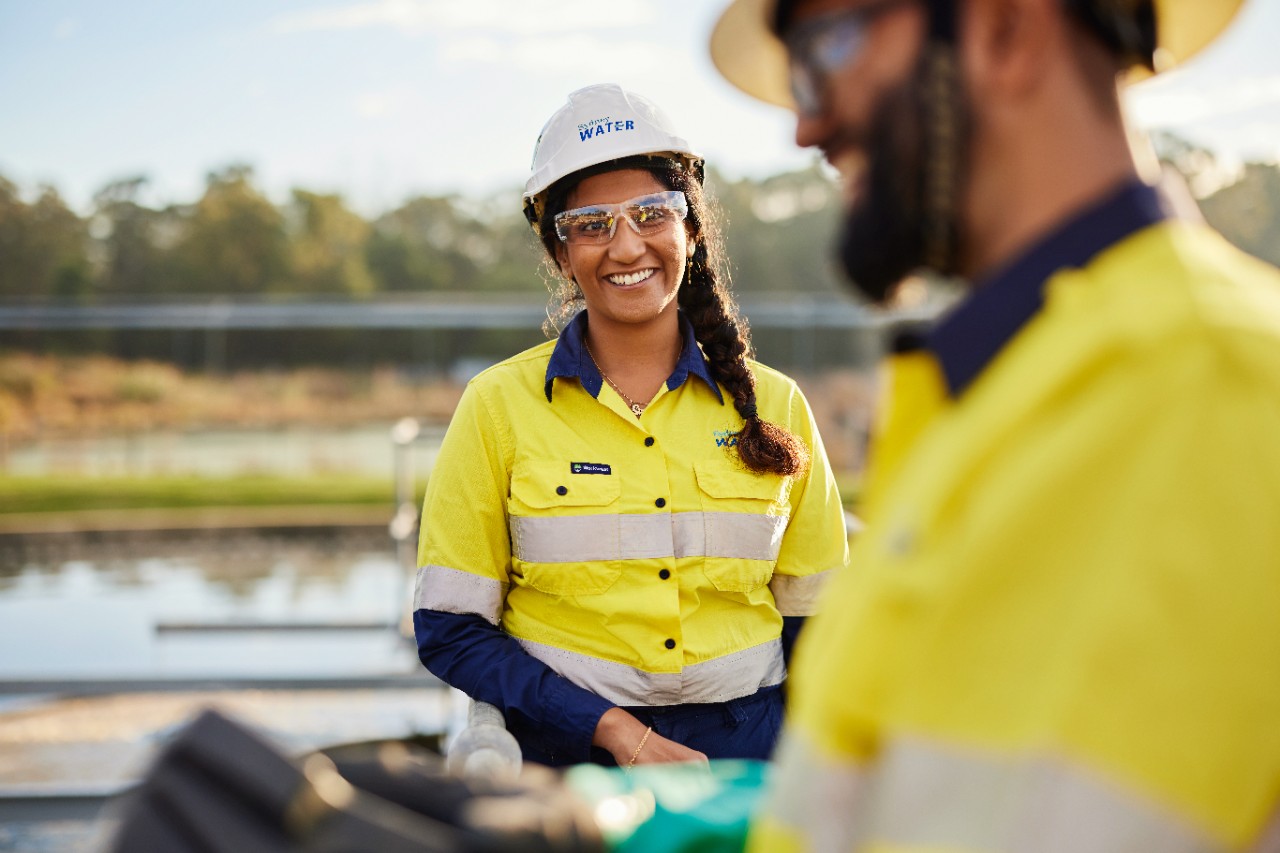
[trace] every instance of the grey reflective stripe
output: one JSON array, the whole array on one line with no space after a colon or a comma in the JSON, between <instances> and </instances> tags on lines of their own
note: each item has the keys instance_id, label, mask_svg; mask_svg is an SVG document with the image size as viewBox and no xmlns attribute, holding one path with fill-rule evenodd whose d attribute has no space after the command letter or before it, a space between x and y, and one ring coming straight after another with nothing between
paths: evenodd
<instances>
[{"instance_id":1,"label":"grey reflective stripe","mask_svg":"<svg viewBox=\"0 0 1280 853\"><path fill-rule=\"evenodd\" d=\"M481 616L496 626L499 622L506 594L506 585L496 580L459 570L437 565L427 565L419 568L416 582L414 600L415 609L427 609L458 614L473 614Z\"/></svg>"},{"instance_id":2,"label":"grey reflective stripe","mask_svg":"<svg viewBox=\"0 0 1280 853\"><path fill-rule=\"evenodd\" d=\"M657 556L694 557L706 557L776 561L789 518L785 516L772 516L744 513L714 512L690 512L672 514L674 539L671 552Z\"/></svg>"},{"instance_id":3,"label":"grey reflective stripe","mask_svg":"<svg viewBox=\"0 0 1280 853\"><path fill-rule=\"evenodd\" d=\"M1169 810L1058 758L1004 758L910 738L896 738L885 745L874 764L860 770L849 764L849 771L861 776L852 800L824 806L824 814L816 816L804 797L792 797L773 806L776 819L797 828L830 822L853 834L854 843L841 849L857 849L858 843L1024 853L1130 853L1137 850L1165 853L1225 853L1225 848ZM811 757L790 774L831 773ZM806 791L819 787L810 779Z\"/></svg>"},{"instance_id":4,"label":"grey reflective stripe","mask_svg":"<svg viewBox=\"0 0 1280 853\"><path fill-rule=\"evenodd\" d=\"M864 831L872 838L907 844L946 844L984 850L1006 850L1030 853L1126 853L1139 850L1166 853L1210 853L1223 849L1171 813L1079 767L1057 758L1001 758L987 754L944 747L927 741L901 738L890 743L870 780L869 799L878 805Z\"/></svg>"},{"instance_id":5,"label":"grey reflective stripe","mask_svg":"<svg viewBox=\"0 0 1280 853\"><path fill-rule=\"evenodd\" d=\"M817 601L821 592L832 577L836 569L829 569L816 574L801 576L782 575L774 572L769 584L778 610L782 616L809 616L817 613Z\"/></svg>"},{"instance_id":6,"label":"grey reflective stripe","mask_svg":"<svg viewBox=\"0 0 1280 853\"><path fill-rule=\"evenodd\" d=\"M861 802L866 777L855 764L824 761L798 731L788 726L780 740L775 757L775 769L764 805L764 814L804 840L803 849L814 851L851 851L855 840L856 804Z\"/></svg>"},{"instance_id":7,"label":"grey reflective stripe","mask_svg":"<svg viewBox=\"0 0 1280 853\"><path fill-rule=\"evenodd\" d=\"M1270 819L1253 846L1249 848L1249 853L1280 853L1280 803L1276 803Z\"/></svg>"},{"instance_id":8,"label":"grey reflective stripe","mask_svg":"<svg viewBox=\"0 0 1280 853\"><path fill-rule=\"evenodd\" d=\"M623 514L601 514L577 516L531 517L511 516L510 527L514 556L522 561L547 563L676 557L711 557L775 561L789 517L742 513L714 512L689 512L685 513Z\"/></svg>"},{"instance_id":9,"label":"grey reflective stripe","mask_svg":"<svg viewBox=\"0 0 1280 853\"><path fill-rule=\"evenodd\" d=\"M739 513L717 512L702 514L705 522L706 538L705 556L775 561L790 517Z\"/></svg>"},{"instance_id":10,"label":"grey reflective stripe","mask_svg":"<svg viewBox=\"0 0 1280 853\"><path fill-rule=\"evenodd\" d=\"M623 664L609 661L520 638L516 638L526 652L572 682L618 705L629 706L656 706L683 703L720 702L753 694L760 688L781 683L786 673L780 640L775 639L751 648L683 668L679 673L651 673Z\"/></svg>"},{"instance_id":11,"label":"grey reflective stripe","mask_svg":"<svg viewBox=\"0 0 1280 853\"><path fill-rule=\"evenodd\" d=\"M672 555L677 558L699 556L704 554L706 550L706 538L704 514L700 512L672 513L673 540Z\"/></svg>"},{"instance_id":12,"label":"grey reflective stripe","mask_svg":"<svg viewBox=\"0 0 1280 853\"><path fill-rule=\"evenodd\" d=\"M533 517L511 516L510 525L513 557L528 562L586 562L619 559L620 544L619 523L620 516L613 514L551 517Z\"/></svg>"}]
</instances>

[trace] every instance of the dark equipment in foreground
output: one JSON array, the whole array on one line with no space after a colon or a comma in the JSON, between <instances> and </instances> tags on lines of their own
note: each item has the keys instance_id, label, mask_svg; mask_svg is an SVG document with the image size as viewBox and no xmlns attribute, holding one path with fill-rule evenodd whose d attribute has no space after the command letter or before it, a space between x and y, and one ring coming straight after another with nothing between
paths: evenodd
<instances>
[{"instance_id":1,"label":"dark equipment in foreground","mask_svg":"<svg viewBox=\"0 0 1280 853\"><path fill-rule=\"evenodd\" d=\"M399 743L384 744L366 756L350 758L314 753L295 763L261 738L217 712L207 711L178 733L157 759L141 783L119 803L120 824L107 849L113 853L165 850L169 853L351 853L376 850L382 853L496 853L511 852L584 853L606 849L587 806L554 775L529 766L519 781L476 781L450 777L440 756Z\"/></svg>"}]
</instances>

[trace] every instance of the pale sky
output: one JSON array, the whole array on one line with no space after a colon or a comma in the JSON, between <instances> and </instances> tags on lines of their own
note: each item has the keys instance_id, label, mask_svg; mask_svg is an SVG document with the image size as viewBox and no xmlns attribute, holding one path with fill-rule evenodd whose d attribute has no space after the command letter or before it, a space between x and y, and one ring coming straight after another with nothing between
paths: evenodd
<instances>
[{"instance_id":1,"label":"pale sky","mask_svg":"<svg viewBox=\"0 0 1280 853\"><path fill-rule=\"evenodd\" d=\"M742 96L717 75L706 53L707 36L724 0L229 0L199 3L150 0L0 0L0 174L31 192L38 183L52 183L82 212L96 190L112 180L147 174L152 204L198 199L207 173L237 162L255 167L258 185L280 202L292 187L339 193L366 216L390 209L416 194L454 192L475 196L518 191L525 180L536 134L571 89L597 82L616 82L656 100L707 158L730 177L767 175L808 164L814 156L793 147L789 114ZM1183 69L1139 87L1131 95L1132 112L1142 126L1172 129L1233 159L1280 160L1280 0L1250 0L1227 36Z\"/></svg>"}]
</instances>

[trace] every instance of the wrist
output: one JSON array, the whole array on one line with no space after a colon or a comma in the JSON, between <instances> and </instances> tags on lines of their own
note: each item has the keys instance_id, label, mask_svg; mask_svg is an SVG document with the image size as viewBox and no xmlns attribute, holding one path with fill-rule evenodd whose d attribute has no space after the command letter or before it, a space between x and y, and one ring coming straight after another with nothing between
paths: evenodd
<instances>
[{"instance_id":1,"label":"wrist","mask_svg":"<svg viewBox=\"0 0 1280 853\"><path fill-rule=\"evenodd\" d=\"M592 739L592 745L612 750L621 739L625 737L625 733L632 724L639 726L639 721L617 706L607 709L599 718Z\"/></svg>"},{"instance_id":2,"label":"wrist","mask_svg":"<svg viewBox=\"0 0 1280 853\"><path fill-rule=\"evenodd\" d=\"M645 736L646 725L623 709L615 706L611 708L601 717L591 743L610 752L618 766L627 766L637 745Z\"/></svg>"},{"instance_id":3,"label":"wrist","mask_svg":"<svg viewBox=\"0 0 1280 853\"><path fill-rule=\"evenodd\" d=\"M627 770L635 765L636 761L653 731L652 726L648 726L638 744L633 752L627 765Z\"/></svg>"}]
</instances>

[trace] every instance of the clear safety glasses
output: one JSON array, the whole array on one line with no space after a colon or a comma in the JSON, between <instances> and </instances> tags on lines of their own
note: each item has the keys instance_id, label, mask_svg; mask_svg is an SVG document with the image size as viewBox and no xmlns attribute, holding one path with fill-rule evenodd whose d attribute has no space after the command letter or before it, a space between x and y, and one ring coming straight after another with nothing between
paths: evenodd
<instances>
[{"instance_id":1,"label":"clear safety glasses","mask_svg":"<svg viewBox=\"0 0 1280 853\"><path fill-rule=\"evenodd\" d=\"M654 235L684 220L688 212L687 199L682 191L666 191L634 198L620 203L595 205L572 209L557 214L554 219L556 233L562 242L573 245L590 245L607 244L612 240L619 219L625 219L638 235L645 237Z\"/></svg>"},{"instance_id":2,"label":"clear safety glasses","mask_svg":"<svg viewBox=\"0 0 1280 853\"><path fill-rule=\"evenodd\" d=\"M907 1L905 0L883 0L866 6L819 16L801 23L787 33L784 39L789 58L791 91L801 115L813 116L821 111L829 77L852 61L865 45L869 26L880 15Z\"/></svg>"}]
</instances>

